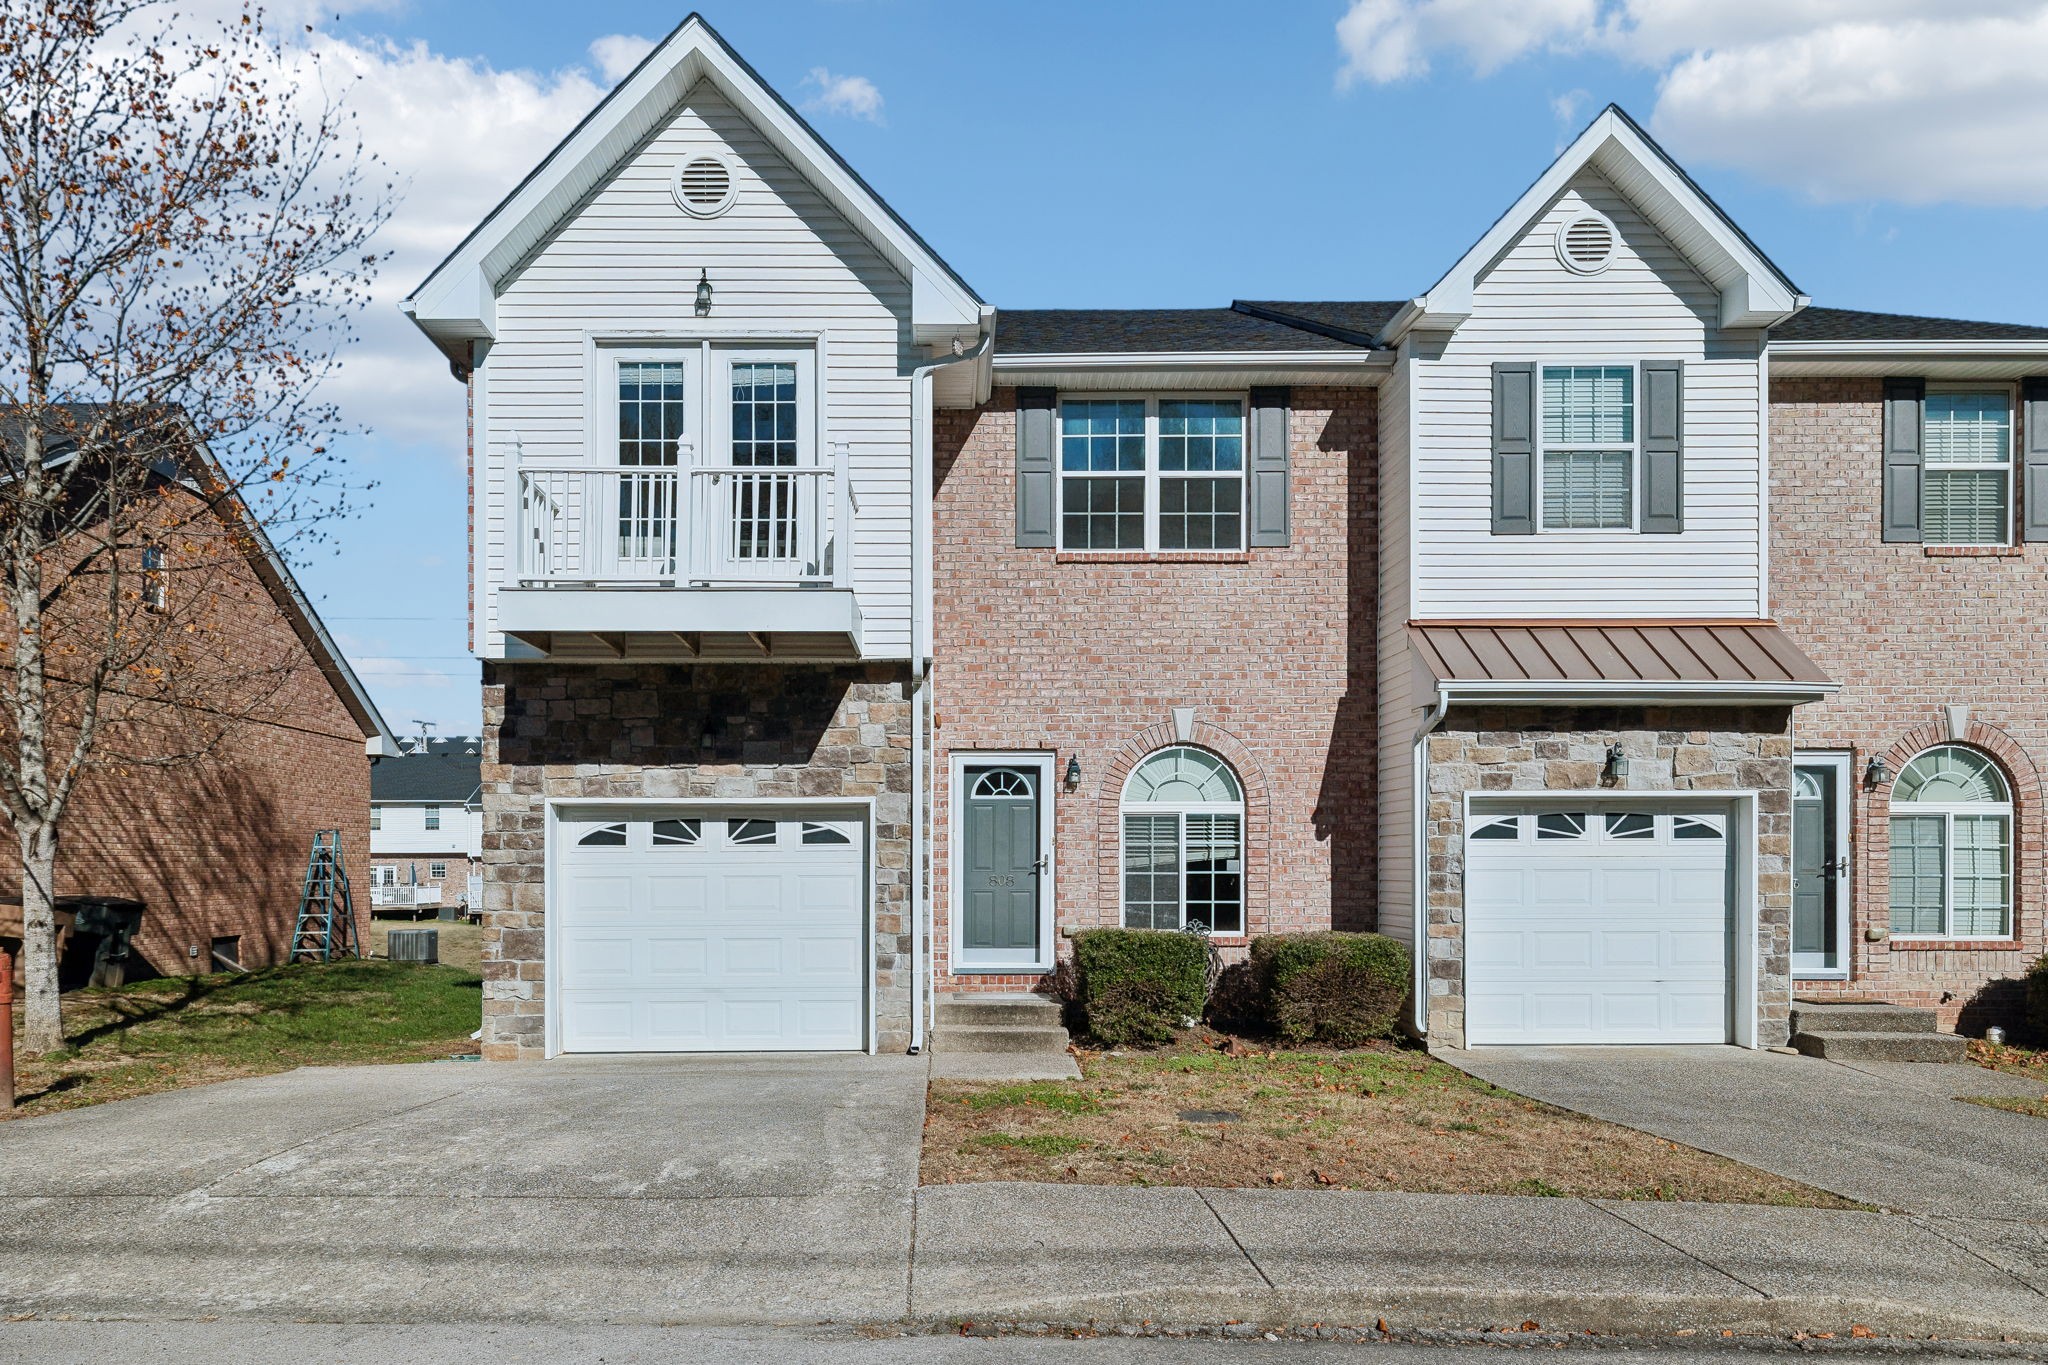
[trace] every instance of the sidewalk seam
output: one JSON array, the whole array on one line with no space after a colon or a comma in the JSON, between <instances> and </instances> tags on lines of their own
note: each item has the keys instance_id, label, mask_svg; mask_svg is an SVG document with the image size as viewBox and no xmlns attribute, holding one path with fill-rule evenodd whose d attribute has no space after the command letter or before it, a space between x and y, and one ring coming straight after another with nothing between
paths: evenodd
<instances>
[{"instance_id":1,"label":"sidewalk seam","mask_svg":"<svg viewBox=\"0 0 2048 1365\"><path fill-rule=\"evenodd\" d=\"M2007 1267L1992 1260L1971 1244L1950 1235L1931 1223L1925 1215L1908 1215L1907 1221L1928 1233L1971 1256L2040 1297L2048 1298L2048 1293Z\"/></svg>"},{"instance_id":2,"label":"sidewalk seam","mask_svg":"<svg viewBox=\"0 0 2048 1365\"><path fill-rule=\"evenodd\" d=\"M483 1083L480 1077L478 1081L427 1100L336 1127L264 1155L202 1184L180 1196L167 1196L174 1199L199 1194L214 1197L212 1191L216 1186L240 1176L267 1162L367 1125L403 1116L448 1100L477 1088Z\"/></svg>"},{"instance_id":3,"label":"sidewalk seam","mask_svg":"<svg viewBox=\"0 0 2048 1365\"><path fill-rule=\"evenodd\" d=\"M922 1195L922 1186L911 1190L911 1201L904 1309L904 1321L912 1321L915 1309L915 1267L917 1252L918 1224Z\"/></svg>"},{"instance_id":4,"label":"sidewalk seam","mask_svg":"<svg viewBox=\"0 0 2048 1365\"><path fill-rule=\"evenodd\" d=\"M1757 1294L1766 1301L1773 1301L1776 1297L1761 1287L1751 1283L1728 1269L1668 1240L1649 1228L1624 1217L1617 1209L1586 1198L1583 1202L1614 1217L1628 1227L1671 1249L1699 1265Z\"/></svg>"},{"instance_id":5,"label":"sidewalk seam","mask_svg":"<svg viewBox=\"0 0 2048 1365\"><path fill-rule=\"evenodd\" d=\"M1216 1220L1219 1225L1266 1285L1268 1289L1278 1289L1275 1284L1244 1245L1235 1232L1229 1225L1220 1212L1210 1200L1206 1189L1196 1187L1194 1192Z\"/></svg>"}]
</instances>

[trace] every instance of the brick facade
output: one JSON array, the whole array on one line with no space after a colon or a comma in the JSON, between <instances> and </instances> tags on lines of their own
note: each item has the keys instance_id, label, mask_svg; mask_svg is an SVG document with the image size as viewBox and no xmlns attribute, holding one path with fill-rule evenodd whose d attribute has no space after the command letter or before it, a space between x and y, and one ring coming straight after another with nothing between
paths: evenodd
<instances>
[{"instance_id":1,"label":"brick facade","mask_svg":"<svg viewBox=\"0 0 2048 1365\"><path fill-rule=\"evenodd\" d=\"M1083 555L1014 546L1015 391L999 390L981 410L938 413L934 442L935 714L931 769L935 979L940 990L1029 988L1039 977L950 974L951 756L993 750L1050 752L1059 778L1071 756L1080 763L1080 783L1054 782L1057 918L1062 930L1119 923L1119 799L1130 769L1149 753L1177 742L1173 709L1194 708L1188 741L1228 759L1246 791L1246 922L1251 933L1374 926L1376 398L1370 389L1294 388L1290 427L1292 544L1243 552Z\"/></svg>"},{"instance_id":2,"label":"brick facade","mask_svg":"<svg viewBox=\"0 0 2048 1365\"><path fill-rule=\"evenodd\" d=\"M570 666L486 663L484 678L484 815L483 1054L493 1060L538 1059L545 1050L545 799L671 798L681 801L873 798L871 921L875 974L872 986L878 1047L899 1052L908 1045L911 1015L909 888L911 813L909 674L903 666L667 665Z\"/></svg>"},{"instance_id":3,"label":"brick facade","mask_svg":"<svg viewBox=\"0 0 2048 1365\"><path fill-rule=\"evenodd\" d=\"M2039 773L2048 745L2048 544L1979 550L1882 543L1881 528L1881 379L1776 379L1771 388L1771 557L1774 612L1792 636L1843 686L1837 696L1797 711L1795 730L1799 748L1851 750L1852 893L1849 981L1799 983L1801 995L1875 998L1936 1008L1947 1026L2016 1022L2018 974L2044 950L2044 832ZM1882 755L1894 775L1919 751L1952 738L1982 749L1996 759L2013 789L2015 938L1994 947L1889 940L1889 788L1871 789L1863 779L1871 757ZM1969 707L1965 732L1951 737L1944 707Z\"/></svg>"},{"instance_id":4,"label":"brick facade","mask_svg":"<svg viewBox=\"0 0 2048 1365\"><path fill-rule=\"evenodd\" d=\"M1785 708L1453 708L1428 740L1428 805L1426 827L1429 915L1429 1032L1432 1040L1452 1047L1465 1045L1464 892L1465 796L1472 793L1612 790L1616 794L1747 789L1758 791L1756 837L1758 961L1758 1037L1765 1047L1785 1043L1789 1008L1791 900L1791 744ZM1631 762L1626 780L1607 786L1601 779L1607 749L1618 741Z\"/></svg>"},{"instance_id":5,"label":"brick facade","mask_svg":"<svg viewBox=\"0 0 2048 1365\"><path fill-rule=\"evenodd\" d=\"M469 874L481 871L481 861L473 861L464 854L444 850L424 852L379 852L371 860L373 870L388 867L395 869L396 887L439 888L443 894L435 908L461 905L467 896ZM442 876L432 875L437 865L442 868Z\"/></svg>"}]
</instances>

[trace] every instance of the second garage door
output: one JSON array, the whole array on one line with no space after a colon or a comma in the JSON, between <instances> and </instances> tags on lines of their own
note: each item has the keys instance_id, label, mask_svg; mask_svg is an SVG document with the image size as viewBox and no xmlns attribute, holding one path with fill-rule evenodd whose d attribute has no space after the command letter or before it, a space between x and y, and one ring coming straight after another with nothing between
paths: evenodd
<instances>
[{"instance_id":1,"label":"second garage door","mask_svg":"<svg viewBox=\"0 0 2048 1365\"><path fill-rule=\"evenodd\" d=\"M549 973L558 998L561 1049L572 1052L856 1050L864 1046L864 952L866 862L863 824L857 820L764 818L757 815L678 813L564 822L558 840L556 962Z\"/></svg>"},{"instance_id":2,"label":"second garage door","mask_svg":"<svg viewBox=\"0 0 2048 1365\"><path fill-rule=\"evenodd\" d=\"M1590 805L1475 806L1466 847L1466 949L1467 1037L1470 1044L1588 1044L1721 1043L1730 1039L1730 826L1723 809L1633 807L1605 809Z\"/></svg>"}]
</instances>

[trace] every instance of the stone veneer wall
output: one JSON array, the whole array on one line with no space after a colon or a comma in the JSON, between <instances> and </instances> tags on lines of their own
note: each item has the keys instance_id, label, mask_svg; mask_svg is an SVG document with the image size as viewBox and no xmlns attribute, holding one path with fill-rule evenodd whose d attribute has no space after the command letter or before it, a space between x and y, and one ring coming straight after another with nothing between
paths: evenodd
<instances>
[{"instance_id":1,"label":"stone veneer wall","mask_svg":"<svg viewBox=\"0 0 2048 1365\"><path fill-rule=\"evenodd\" d=\"M1757 870L1759 953L1759 1039L1765 1046L1784 1044L1788 1035L1791 906L1791 742L1786 708L1456 708L1428 741L1429 1030L1432 1041L1462 1047L1465 1035L1464 950L1464 796L1467 792L1584 791L1600 788L1606 749L1618 740L1631 763L1627 780L1608 789L1616 793L1758 789Z\"/></svg>"},{"instance_id":2,"label":"stone veneer wall","mask_svg":"<svg viewBox=\"0 0 2048 1365\"><path fill-rule=\"evenodd\" d=\"M876 976L872 986L879 1048L898 1051L908 1045L912 1011L909 936L911 811L909 670L902 665L574 665L486 663L484 674L484 815L483 1054L488 1061L538 1059L544 1050L545 799L647 797L732 800L763 798L875 798L871 907Z\"/></svg>"}]
</instances>

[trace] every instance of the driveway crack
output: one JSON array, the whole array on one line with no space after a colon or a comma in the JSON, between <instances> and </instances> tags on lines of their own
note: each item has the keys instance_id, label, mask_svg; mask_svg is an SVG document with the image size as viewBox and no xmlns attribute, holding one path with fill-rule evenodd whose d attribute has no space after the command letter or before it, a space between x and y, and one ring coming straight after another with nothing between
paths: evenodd
<instances>
[{"instance_id":1,"label":"driveway crack","mask_svg":"<svg viewBox=\"0 0 2048 1365\"><path fill-rule=\"evenodd\" d=\"M1207 1208L1225 1233L1269 1289L1278 1288L1226 1221L1209 1197L1208 1191L1197 1187L1194 1191Z\"/></svg>"},{"instance_id":2,"label":"driveway crack","mask_svg":"<svg viewBox=\"0 0 2048 1365\"><path fill-rule=\"evenodd\" d=\"M412 1105L366 1117L328 1130L259 1157L236 1169L216 1177L188 1193L185 1197L203 1195L210 1198L215 1188L242 1175L267 1162L317 1144L325 1143L340 1135L368 1125L414 1113L466 1093L475 1086L464 1086Z\"/></svg>"},{"instance_id":3,"label":"driveway crack","mask_svg":"<svg viewBox=\"0 0 2048 1365\"><path fill-rule=\"evenodd\" d=\"M1609 1214L1632 1229L1671 1249L1689 1260L1750 1290L1766 1300L1775 1299L1773 1295L1758 1285L1751 1283L1727 1268L1672 1242L1649 1228L1625 1217L1617 1209L1589 1199L1580 1201Z\"/></svg>"}]
</instances>

